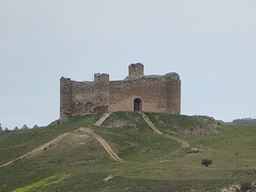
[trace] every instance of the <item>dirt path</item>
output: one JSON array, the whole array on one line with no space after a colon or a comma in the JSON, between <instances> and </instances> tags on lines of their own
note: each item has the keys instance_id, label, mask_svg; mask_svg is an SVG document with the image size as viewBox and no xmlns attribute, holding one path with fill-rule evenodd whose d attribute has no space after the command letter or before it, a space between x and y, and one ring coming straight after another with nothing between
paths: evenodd
<instances>
[{"instance_id":1,"label":"dirt path","mask_svg":"<svg viewBox=\"0 0 256 192\"><path fill-rule=\"evenodd\" d=\"M94 125L96 126L100 126L107 118L108 117L109 117L111 113L104 113Z\"/></svg>"},{"instance_id":2,"label":"dirt path","mask_svg":"<svg viewBox=\"0 0 256 192\"><path fill-rule=\"evenodd\" d=\"M164 134L159 130L158 130L145 114L142 112L140 112L140 113L149 126L158 134ZM190 147L190 145L186 142L180 139L174 137L172 136L168 136L172 139L175 140L181 144L183 150L184 149Z\"/></svg>"},{"instance_id":3,"label":"dirt path","mask_svg":"<svg viewBox=\"0 0 256 192\"><path fill-rule=\"evenodd\" d=\"M146 116L147 115L142 112L140 112L141 115L147 123L157 134L162 134L160 135L164 134L154 126L154 124L149 120L150 119Z\"/></svg>"},{"instance_id":4,"label":"dirt path","mask_svg":"<svg viewBox=\"0 0 256 192\"><path fill-rule=\"evenodd\" d=\"M60 135L52 140L44 144L43 144L37 148L21 156L6 163L2 165L0 165L0 168L3 167L7 166L11 164L28 156L37 154L44 151L44 149L49 147L49 146L57 144L60 141L66 136L72 133L65 133L61 135ZM79 128L79 130L84 131L88 134L92 136L98 140L101 144L114 160L118 161L122 161L122 159L117 156L117 155L111 148L105 140L91 130L87 128ZM108 116L104 116L105 118L106 119L109 115ZM102 123L104 121L103 119Z\"/></svg>"},{"instance_id":5,"label":"dirt path","mask_svg":"<svg viewBox=\"0 0 256 192\"><path fill-rule=\"evenodd\" d=\"M7 166L11 164L16 161L20 160L30 155L34 155L34 154L42 152L46 148L47 148L51 145L56 144L67 135L72 134L70 133L65 133L61 135L60 135L52 140L27 153L21 156L2 165L0 165L0 168L3 167ZM95 133L91 129L82 127L75 131L75 132L79 130L82 131L86 132L89 135L93 137L99 141L100 143L110 155L114 160L121 162L122 160L112 149L108 143L101 137ZM162 135L163 133L154 126L154 125L149 119L143 112L140 112L141 115L150 127L158 134ZM183 150L184 149L190 147L190 145L186 142L172 136L167 136L169 137L174 140L175 140L181 144ZM100 126L106 119L111 113L104 113L100 118L95 124L95 126ZM173 153L176 153L180 151L180 150L177 151Z\"/></svg>"},{"instance_id":6,"label":"dirt path","mask_svg":"<svg viewBox=\"0 0 256 192\"><path fill-rule=\"evenodd\" d=\"M190 147L190 146L186 141L182 140L181 140L172 136L168 136L174 140L179 141L177 142L181 143L183 149Z\"/></svg>"},{"instance_id":7,"label":"dirt path","mask_svg":"<svg viewBox=\"0 0 256 192\"><path fill-rule=\"evenodd\" d=\"M58 143L58 141L59 141L64 137L70 134L71 133L65 133L61 135L46 143L31 151L25 154L24 155L17 158L6 163L2 165L0 165L0 168L3 167L7 166L18 160L20 160L30 155L31 155L42 152L45 148L47 148L51 145Z\"/></svg>"},{"instance_id":8,"label":"dirt path","mask_svg":"<svg viewBox=\"0 0 256 192\"><path fill-rule=\"evenodd\" d=\"M121 162L122 160L122 159L118 157L118 155L114 152L106 141L101 137L95 133L90 129L88 128L82 128L84 127L78 129L81 131L83 131L90 135L99 141L100 143L110 155L114 160Z\"/></svg>"}]
</instances>

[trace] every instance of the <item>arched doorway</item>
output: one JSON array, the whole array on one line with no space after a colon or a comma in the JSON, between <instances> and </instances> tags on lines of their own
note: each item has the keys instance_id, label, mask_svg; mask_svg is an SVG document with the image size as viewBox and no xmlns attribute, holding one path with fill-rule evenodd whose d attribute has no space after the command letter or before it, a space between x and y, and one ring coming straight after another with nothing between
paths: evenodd
<instances>
[{"instance_id":1,"label":"arched doorway","mask_svg":"<svg viewBox=\"0 0 256 192\"><path fill-rule=\"evenodd\" d=\"M136 98L134 101L134 111L142 111L142 100L140 98Z\"/></svg>"}]
</instances>

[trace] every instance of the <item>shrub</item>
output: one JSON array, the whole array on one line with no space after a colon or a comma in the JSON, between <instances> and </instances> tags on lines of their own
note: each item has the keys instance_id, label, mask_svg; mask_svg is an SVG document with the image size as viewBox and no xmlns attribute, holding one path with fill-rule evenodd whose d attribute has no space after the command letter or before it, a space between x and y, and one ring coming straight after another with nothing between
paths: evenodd
<instances>
[{"instance_id":1,"label":"shrub","mask_svg":"<svg viewBox=\"0 0 256 192\"><path fill-rule=\"evenodd\" d=\"M250 189L251 187L251 182L245 182L241 184L241 191L244 192Z\"/></svg>"},{"instance_id":2,"label":"shrub","mask_svg":"<svg viewBox=\"0 0 256 192\"><path fill-rule=\"evenodd\" d=\"M208 165L212 164L212 160L210 159L202 159L202 165L206 165L204 166L208 167Z\"/></svg>"}]
</instances>

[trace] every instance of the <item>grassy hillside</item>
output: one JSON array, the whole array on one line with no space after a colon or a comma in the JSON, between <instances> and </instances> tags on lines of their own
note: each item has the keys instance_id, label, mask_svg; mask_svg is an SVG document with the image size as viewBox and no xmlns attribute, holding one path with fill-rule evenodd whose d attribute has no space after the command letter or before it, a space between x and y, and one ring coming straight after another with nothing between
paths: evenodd
<instances>
[{"instance_id":1,"label":"grassy hillside","mask_svg":"<svg viewBox=\"0 0 256 192\"><path fill-rule=\"evenodd\" d=\"M256 126L218 125L216 134L215 124L201 117L180 116L157 113L145 113L153 124L164 134L156 134L138 112L117 112L112 114L99 126L94 126L95 122L99 119L102 114L90 115L84 117L78 116L61 125L53 124L47 127L28 130L0 133L0 166L29 152L33 151L31 154L8 165L0 168L0 191L118 191L216 191L235 183L241 184L256 181ZM77 129L84 126L106 141L111 148L123 161L120 162L113 160L101 144L89 134ZM208 167L202 166L200 161L205 158L213 159L213 164ZM199 148L203 153L187 155L191 148ZM183 148L181 142L187 142L191 147Z\"/></svg>"}]
</instances>

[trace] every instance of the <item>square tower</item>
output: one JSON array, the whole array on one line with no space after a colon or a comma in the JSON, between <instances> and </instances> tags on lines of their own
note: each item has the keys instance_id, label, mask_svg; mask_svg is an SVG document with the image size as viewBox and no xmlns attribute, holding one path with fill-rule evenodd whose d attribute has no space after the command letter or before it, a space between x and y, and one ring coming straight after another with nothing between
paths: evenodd
<instances>
[{"instance_id":1,"label":"square tower","mask_svg":"<svg viewBox=\"0 0 256 192\"><path fill-rule=\"evenodd\" d=\"M130 77L137 76L143 76L144 74L144 65L140 63L135 63L137 64L133 64L129 65L129 75Z\"/></svg>"}]
</instances>

